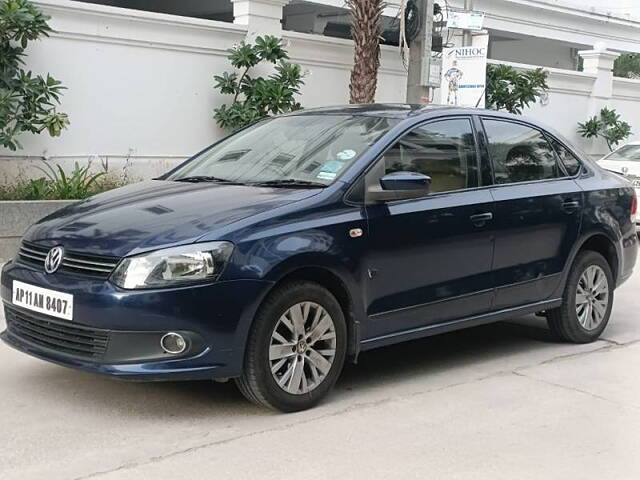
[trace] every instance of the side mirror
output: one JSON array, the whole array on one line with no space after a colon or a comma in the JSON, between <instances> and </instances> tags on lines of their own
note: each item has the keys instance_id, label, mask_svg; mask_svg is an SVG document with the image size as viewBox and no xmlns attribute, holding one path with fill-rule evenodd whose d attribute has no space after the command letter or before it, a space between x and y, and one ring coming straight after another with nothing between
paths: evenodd
<instances>
[{"instance_id":1,"label":"side mirror","mask_svg":"<svg viewBox=\"0 0 640 480\"><path fill-rule=\"evenodd\" d=\"M383 176L380 180L380 187L374 185L369 188L367 195L370 200L381 202L386 201L401 200L424 197L430 193L431 187L431 179L429 176L414 172L395 172Z\"/></svg>"}]
</instances>

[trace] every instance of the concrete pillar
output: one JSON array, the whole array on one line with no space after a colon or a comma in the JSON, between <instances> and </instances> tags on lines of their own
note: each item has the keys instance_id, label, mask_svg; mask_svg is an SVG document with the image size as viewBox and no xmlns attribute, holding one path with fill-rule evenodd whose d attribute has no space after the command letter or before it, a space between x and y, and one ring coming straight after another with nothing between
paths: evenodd
<instances>
[{"instance_id":1,"label":"concrete pillar","mask_svg":"<svg viewBox=\"0 0 640 480\"><path fill-rule=\"evenodd\" d=\"M584 64L583 72L597 75L591 96L591 98L608 101L612 98L613 82L613 70L614 62L621 54L607 50L603 47L592 50L582 51L577 52L583 58Z\"/></svg>"},{"instance_id":2,"label":"concrete pillar","mask_svg":"<svg viewBox=\"0 0 640 480\"><path fill-rule=\"evenodd\" d=\"M233 4L234 19L234 23L248 26L247 38L251 42L255 37L263 35L272 35L281 36L282 32L282 26L283 8L290 0L231 0Z\"/></svg>"}]
</instances>

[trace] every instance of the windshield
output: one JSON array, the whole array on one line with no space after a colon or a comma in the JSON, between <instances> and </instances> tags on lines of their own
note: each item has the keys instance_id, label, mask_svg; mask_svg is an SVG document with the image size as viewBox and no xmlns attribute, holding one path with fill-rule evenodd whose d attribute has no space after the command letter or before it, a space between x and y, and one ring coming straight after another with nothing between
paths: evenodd
<instances>
[{"instance_id":1,"label":"windshield","mask_svg":"<svg viewBox=\"0 0 640 480\"><path fill-rule=\"evenodd\" d=\"M624 161L636 161L640 162L640 145L626 145L611 153L603 158L601 160Z\"/></svg>"},{"instance_id":2,"label":"windshield","mask_svg":"<svg viewBox=\"0 0 640 480\"><path fill-rule=\"evenodd\" d=\"M297 115L268 119L229 137L196 157L168 176L165 180L186 181L222 181L238 183L305 184L322 187L330 184L344 172L383 135L397 124L397 120L385 118L347 115Z\"/></svg>"}]
</instances>

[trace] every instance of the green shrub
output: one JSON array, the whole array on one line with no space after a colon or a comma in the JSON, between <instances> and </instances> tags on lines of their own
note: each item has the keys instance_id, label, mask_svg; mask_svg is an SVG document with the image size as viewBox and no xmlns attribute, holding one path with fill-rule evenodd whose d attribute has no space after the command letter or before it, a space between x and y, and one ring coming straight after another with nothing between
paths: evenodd
<instances>
[{"instance_id":1,"label":"green shrub","mask_svg":"<svg viewBox=\"0 0 640 480\"><path fill-rule=\"evenodd\" d=\"M486 80L486 106L491 109L498 110L505 110L514 114L521 114L523 109L537 102L539 98L545 94L548 89L547 81L548 73L541 68L520 72L508 65L498 65L488 64Z\"/></svg>"},{"instance_id":2,"label":"green shrub","mask_svg":"<svg viewBox=\"0 0 640 480\"><path fill-rule=\"evenodd\" d=\"M615 109L611 109L603 108L600 112L598 116L594 116L583 123L578 123L578 133L585 138L596 138L600 137L605 140L610 151L611 151L620 143L629 137L632 133L630 125L626 122L621 120L619 115Z\"/></svg>"},{"instance_id":3,"label":"green shrub","mask_svg":"<svg viewBox=\"0 0 640 480\"><path fill-rule=\"evenodd\" d=\"M628 54L623 54L615 60L614 67L614 76L619 77L635 79L640 79L640 54L636 53L626 53Z\"/></svg>"},{"instance_id":4,"label":"green shrub","mask_svg":"<svg viewBox=\"0 0 640 480\"><path fill-rule=\"evenodd\" d=\"M46 176L45 182L49 187L53 196L59 199L66 199L85 198L91 194L93 185L102 177L106 175L106 171L91 174L89 171L91 165L89 164L81 168L76 161L74 170L72 170L68 176L60 165L54 167L45 162L46 169L39 168Z\"/></svg>"},{"instance_id":5,"label":"green shrub","mask_svg":"<svg viewBox=\"0 0 640 480\"><path fill-rule=\"evenodd\" d=\"M48 74L44 78L20 67L24 64L25 51L29 42L48 35L51 30L47 22L50 18L43 14L27 0L0 0L0 145L14 151L22 147L17 138L22 132L40 133L46 129L51 136L59 136L61 132L69 123L67 115L56 110L56 106L60 101L60 94L64 88L61 83Z\"/></svg>"},{"instance_id":6,"label":"green shrub","mask_svg":"<svg viewBox=\"0 0 640 480\"><path fill-rule=\"evenodd\" d=\"M234 95L231 105L224 105L214 110L214 119L221 128L233 130L243 127L264 117L301 109L301 105L294 99L303 83L300 65L285 62L288 56L279 38L272 36L257 37L255 44L248 44L243 41L240 45L229 50L229 59L232 66L240 71L214 76L215 86L224 95ZM250 70L262 62L275 64L275 73L267 77L253 77L249 74Z\"/></svg>"},{"instance_id":7,"label":"green shrub","mask_svg":"<svg viewBox=\"0 0 640 480\"><path fill-rule=\"evenodd\" d=\"M11 183L0 184L0 200L68 200L81 199L129 184L130 180L125 169L122 175L114 175L108 171L108 164L103 164L102 171L94 173L90 171L91 164L82 167L76 162L73 170L67 172L59 165L52 166L45 163L45 168L39 168L45 176L34 179L19 179Z\"/></svg>"}]
</instances>

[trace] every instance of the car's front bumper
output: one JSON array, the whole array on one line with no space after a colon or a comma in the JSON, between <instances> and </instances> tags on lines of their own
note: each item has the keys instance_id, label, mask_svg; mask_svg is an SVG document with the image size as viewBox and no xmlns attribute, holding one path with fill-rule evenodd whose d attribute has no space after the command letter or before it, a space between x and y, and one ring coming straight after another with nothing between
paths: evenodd
<instances>
[{"instance_id":1,"label":"car's front bumper","mask_svg":"<svg viewBox=\"0 0 640 480\"><path fill-rule=\"evenodd\" d=\"M130 291L120 289L107 281L59 273L48 275L34 267L11 262L3 267L0 292L5 308L7 328L0 336L9 345L30 355L62 365L122 378L142 380L197 379L232 377L240 375L247 333L258 305L271 285L267 282L248 280L231 281L169 289ZM74 295L74 318L71 322L28 311L12 304L12 285L14 280ZM184 353L176 355L166 353L161 349L159 341L166 332L179 332L188 339L188 348ZM101 348L89 348L95 344Z\"/></svg>"}]
</instances>

